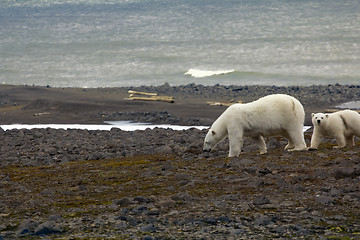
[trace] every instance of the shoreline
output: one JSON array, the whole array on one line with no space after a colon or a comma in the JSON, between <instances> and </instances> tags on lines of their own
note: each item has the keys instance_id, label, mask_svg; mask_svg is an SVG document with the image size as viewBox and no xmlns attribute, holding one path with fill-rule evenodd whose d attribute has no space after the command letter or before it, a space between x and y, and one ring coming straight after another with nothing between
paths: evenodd
<instances>
[{"instance_id":1,"label":"shoreline","mask_svg":"<svg viewBox=\"0 0 360 240\"><path fill-rule=\"evenodd\" d=\"M223 102L236 101L249 102L270 94L282 93L291 95L298 99L303 105L306 113L305 125L311 125L310 116L312 112L322 112L330 108L334 108L340 104L360 99L360 85L342 85L338 84L332 85L294 86L284 87L255 85L251 86L229 86L219 85L207 86L195 84L190 84L179 86L172 86L166 84L159 86L124 87L114 88L58 88L35 86L0 85L0 125L17 123L26 124L66 123L75 124L99 124L105 121L127 120L151 122L155 124L166 123L184 125L209 125L225 110L227 106L210 106L205 102ZM126 100L129 96L128 90L157 93L162 96L174 96L175 103Z\"/></svg>"}]
</instances>

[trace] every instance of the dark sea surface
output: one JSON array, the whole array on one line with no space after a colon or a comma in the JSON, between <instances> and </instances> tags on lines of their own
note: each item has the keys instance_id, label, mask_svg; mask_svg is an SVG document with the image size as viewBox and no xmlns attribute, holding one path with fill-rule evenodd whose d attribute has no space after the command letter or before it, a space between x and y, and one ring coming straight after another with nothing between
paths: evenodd
<instances>
[{"instance_id":1,"label":"dark sea surface","mask_svg":"<svg viewBox=\"0 0 360 240\"><path fill-rule=\"evenodd\" d=\"M289 0L271 0L267 1L253 0L199 0L195 1L183 0L77 0L25 0L19 1L1 0L0 5L0 83L64 87L113 87L168 84L177 85L192 83L207 85L221 84L226 85L283 85L342 84L360 84L360 1L356 0L299 1Z\"/></svg>"}]
</instances>

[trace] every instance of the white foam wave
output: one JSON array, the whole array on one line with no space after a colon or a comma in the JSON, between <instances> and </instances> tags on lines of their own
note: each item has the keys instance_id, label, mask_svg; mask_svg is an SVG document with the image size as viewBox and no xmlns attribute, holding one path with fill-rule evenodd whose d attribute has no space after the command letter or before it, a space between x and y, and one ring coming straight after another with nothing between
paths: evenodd
<instances>
[{"instance_id":1,"label":"white foam wave","mask_svg":"<svg viewBox=\"0 0 360 240\"><path fill-rule=\"evenodd\" d=\"M209 70L189 69L185 74L185 75L189 75L196 78L209 77L209 76L220 75L231 73L235 71L236 70L219 70L215 71Z\"/></svg>"},{"instance_id":2,"label":"white foam wave","mask_svg":"<svg viewBox=\"0 0 360 240\"><path fill-rule=\"evenodd\" d=\"M163 128L167 129L169 128L175 130L186 130L192 128L196 128L200 130L205 129L210 127L208 126L185 126L165 124L155 124L139 123L135 123L127 121L107 121L106 124L95 125L87 124L22 124L0 125L0 126L4 131L8 130L17 129L42 129L47 128L58 129L62 129L66 130L71 129L92 130L96 130L109 131L113 128L118 128L124 131L147 130L145 129Z\"/></svg>"},{"instance_id":3,"label":"white foam wave","mask_svg":"<svg viewBox=\"0 0 360 240\"><path fill-rule=\"evenodd\" d=\"M185 126L165 124L158 124L138 123L127 121L105 121L106 125L104 124L97 125L83 124L22 124L0 125L0 126L4 131L8 130L17 129L42 129L47 128L58 129L62 129L66 130L71 129L92 130L96 130L109 131L113 128L118 128L124 131L131 131L151 129L158 128L163 128L167 129L169 128L175 130L187 130L191 128L195 128L201 130L209 128L211 126ZM303 129L304 132L311 128L311 126L304 126Z\"/></svg>"}]
</instances>

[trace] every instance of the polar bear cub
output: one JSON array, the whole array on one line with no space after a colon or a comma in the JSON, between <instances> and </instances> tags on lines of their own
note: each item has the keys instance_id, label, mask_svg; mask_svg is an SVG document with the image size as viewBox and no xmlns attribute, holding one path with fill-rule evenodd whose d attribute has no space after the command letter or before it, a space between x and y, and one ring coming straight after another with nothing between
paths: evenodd
<instances>
[{"instance_id":1,"label":"polar bear cub","mask_svg":"<svg viewBox=\"0 0 360 240\"><path fill-rule=\"evenodd\" d=\"M247 104L234 104L227 108L212 125L205 137L203 151L210 151L222 140L227 137L229 138L229 157L239 156L243 145L243 136L251 137L256 143L262 155L267 151L263 136L279 135L284 137L289 141L285 149L292 150L305 150L306 146L303 133L303 126L305 115L302 104L295 98L291 96L283 94L275 94L269 95Z\"/></svg>"},{"instance_id":2,"label":"polar bear cub","mask_svg":"<svg viewBox=\"0 0 360 240\"><path fill-rule=\"evenodd\" d=\"M309 150L317 149L323 137L330 137L335 138L338 145L333 148L341 148L347 145L354 145L354 136L360 137L360 115L356 111L348 110L344 110L329 114L319 113L312 113L312 122L314 126L313 134L311 140L311 145Z\"/></svg>"}]
</instances>

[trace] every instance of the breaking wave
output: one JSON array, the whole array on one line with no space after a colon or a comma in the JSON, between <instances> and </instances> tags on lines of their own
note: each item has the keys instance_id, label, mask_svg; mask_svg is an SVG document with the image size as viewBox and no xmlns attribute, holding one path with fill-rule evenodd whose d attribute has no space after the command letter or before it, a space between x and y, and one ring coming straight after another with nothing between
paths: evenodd
<instances>
[{"instance_id":1,"label":"breaking wave","mask_svg":"<svg viewBox=\"0 0 360 240\"><path fill-rule=\"evenodd\" d=\"M185 75L189 75L196 78L208 77L216 75L222 75L232 73L236 71L234 70L219 70L215 71L209 70L189 69L185 74Z\"/></svg>"}]
</instances>

